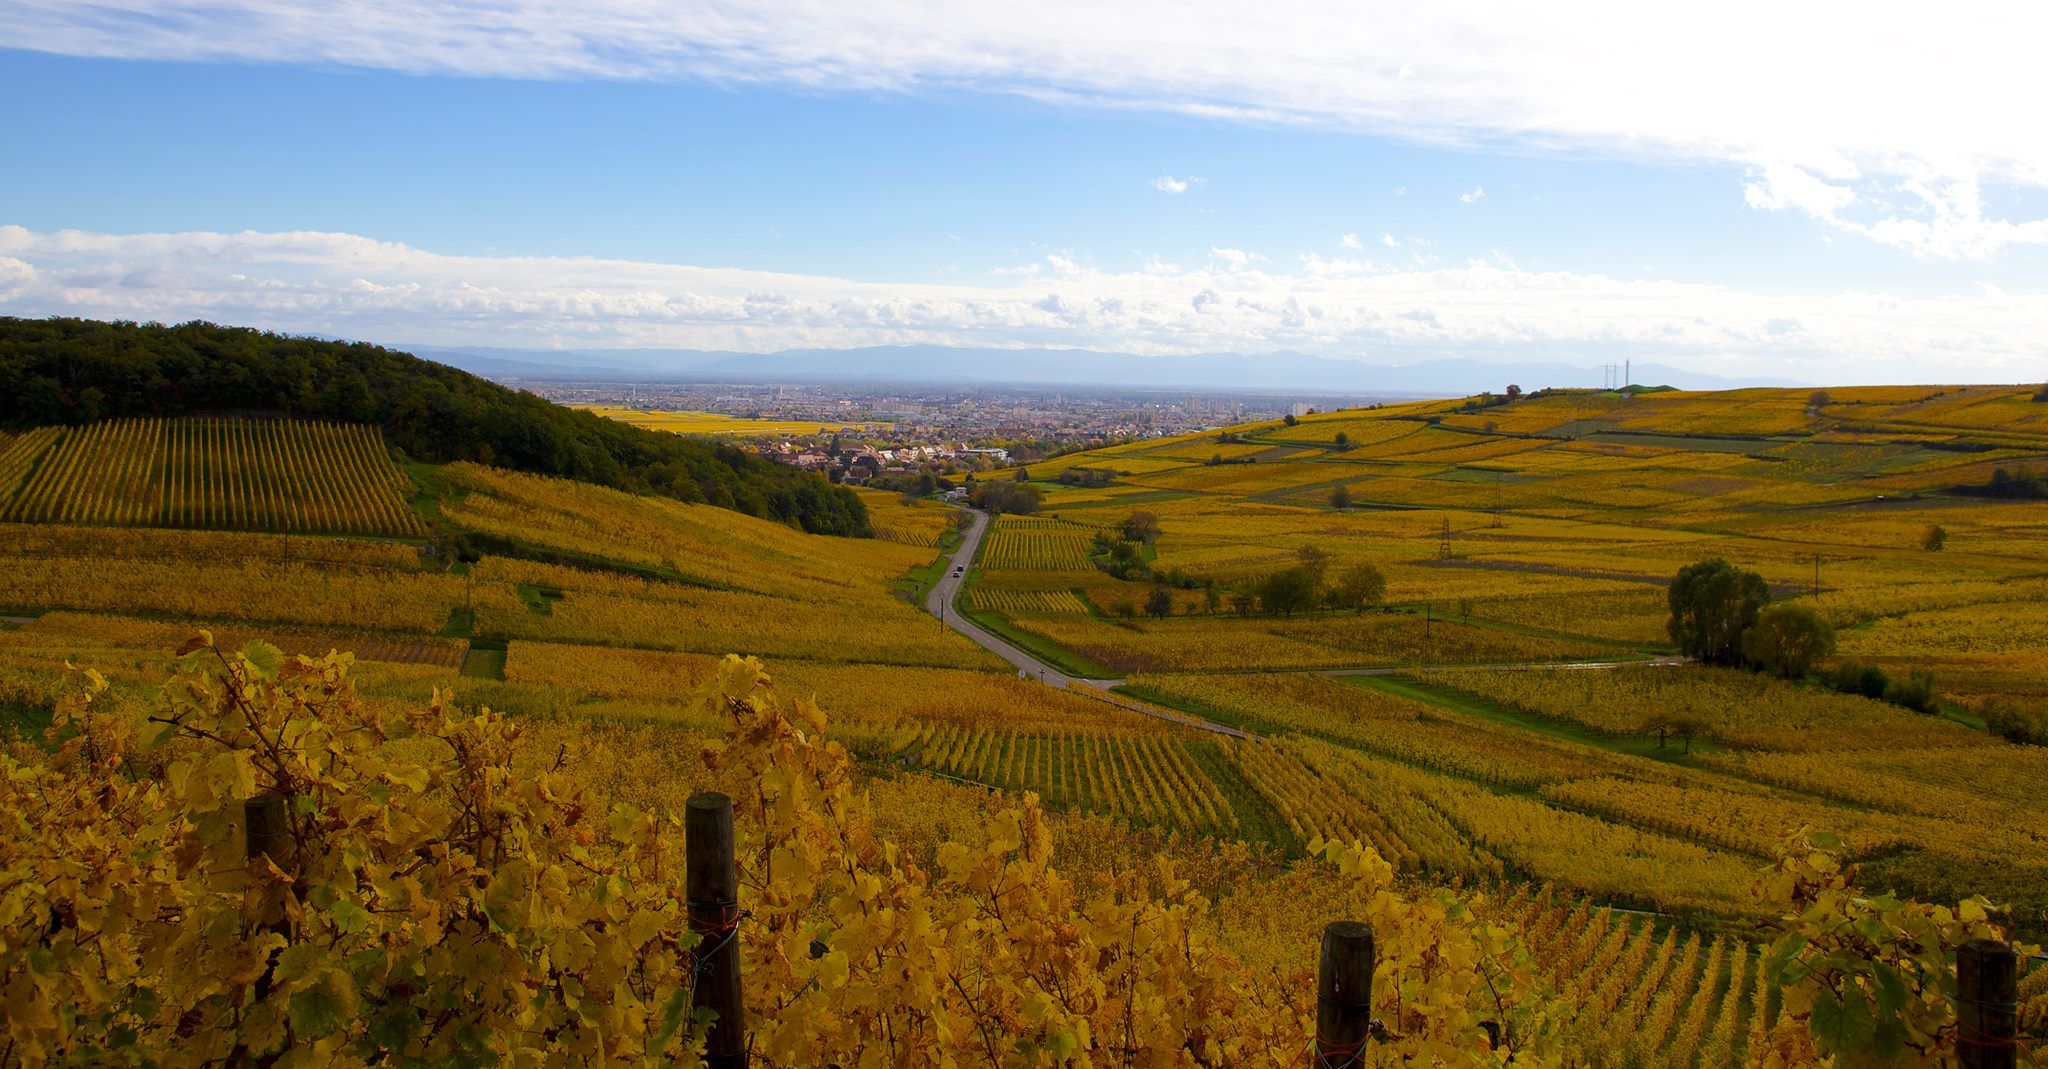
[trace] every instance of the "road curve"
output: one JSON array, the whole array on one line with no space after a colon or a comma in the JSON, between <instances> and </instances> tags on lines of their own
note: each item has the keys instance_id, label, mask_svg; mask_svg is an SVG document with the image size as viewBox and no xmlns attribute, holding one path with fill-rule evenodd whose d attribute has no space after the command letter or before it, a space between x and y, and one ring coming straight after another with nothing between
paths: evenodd
<instances>
[{"instance_id":1,"label":"road curve","mask_svg":"<svg viewBox=\"0 0 2048 1069\"><path fill-rule=\"evenodd\" d=\"M1096 679L1068 675L970 621L957 611L955 600L989 526L989 516L977 509L958 509L971 520L958 545L949 555L946 570L924 600L927 613L940 617L945 624L1015 666L1021 676L1155 718L1230 737L1255 738L1254 734L1113 692L1124 680L1116 678ZM1650 659L1593 660L1569 663L1514 663L1363 668L1277 670L1331 676L1358 676L1413 675L1452 670L1475 670L1500 672L1538 670L1596 670L1635 666L1674 666L1693 662L1691 657L1667 656Z\"/></svg>"},{"instance_id":2,"label":"road curve","mask_svg":"<svg viewBox=\"0 0 2048 1069\"><path fill-rule=\"evenodd\" d=\"M926 596L925 611L940 618L945 624L1016 667L1021 676L1038 680L1046 685L1105 702L1147 716L1222 735L1239 738L1253 737L1250 733L1110 692L1124 680L1080 678L1061 672L1027 652L973 623L958 612L954 602L989 525L988 515L978 510L960 509L971 521L958 546L949 555L946 570Z\"/></svg>"}]
</instances>

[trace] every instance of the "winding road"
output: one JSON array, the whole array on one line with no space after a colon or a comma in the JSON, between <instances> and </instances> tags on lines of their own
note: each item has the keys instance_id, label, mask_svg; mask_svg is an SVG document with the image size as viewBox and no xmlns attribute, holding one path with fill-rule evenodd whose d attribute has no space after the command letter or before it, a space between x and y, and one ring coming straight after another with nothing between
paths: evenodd
<instances>
[{"instance_id":1,"label":"winding road","mask_svg":"<svg viewBox=\"0 0 2048 1069\"><path fill-rule=\"evenodd\" d=\"M1237 738L1254 738L1250 733L1111 692L1124 681L1118 678L1096 679L1078 677L1059 671L1029 653L973 623L956 609L955 600L989 525L989 516L979 510L961 509L971 522L957 547L948 554L947 570L926 596L925 609L955 630L1016 667L1020 676L1035 679L1049 686L1112 704L1134 712L1205 731Z\"/></svg>"},{"instance_id":2,"label":"winding road","mask_svg":"<svg viewBox=\"0 0 2048 1069\"><path fill-rule=\"evenodd\" d=\"M955 630L1013 665L1021 676L1155 718L1230 737L1255 738L1254 734L1113 692L1125 680L1118 678L1084 678L1063 673L1026 651L984 629L960 613L955 602L991 520L981 510L961 508L960 512L971 519L957 547L947 554L947 569L925 598L925 609ZM1692 662L1690 657L1670 656L1648 659L1595 660L1570 663L1518 663L1303 670L1329 676L1377 676L1455 670L1509 671L1610 669L1625 666L1674 666Z\"/></svg>"}]
</instances>

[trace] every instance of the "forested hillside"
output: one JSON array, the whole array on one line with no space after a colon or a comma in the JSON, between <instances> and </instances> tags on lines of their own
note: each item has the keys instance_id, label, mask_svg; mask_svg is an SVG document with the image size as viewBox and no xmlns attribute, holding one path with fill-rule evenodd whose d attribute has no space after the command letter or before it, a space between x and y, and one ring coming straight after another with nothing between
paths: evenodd
<instances>
[{"instance_id":1,"label":"forested hillside","mask_svg":"<svg viewBox=\"0 0 2048 1069\"><path fill-rule=\"evenodd\" d=\"M855 493L725 446L654 432L560 406L418 357L370 344L323 341L195 322L174 326L0 317L0 426L19 428L127 417L265 413L373 424L394 445L415 459L436 462L465 460L710 504L796 525L807 532L861 536L871 533L866 510Z\"/></svg>"}]
</instances>

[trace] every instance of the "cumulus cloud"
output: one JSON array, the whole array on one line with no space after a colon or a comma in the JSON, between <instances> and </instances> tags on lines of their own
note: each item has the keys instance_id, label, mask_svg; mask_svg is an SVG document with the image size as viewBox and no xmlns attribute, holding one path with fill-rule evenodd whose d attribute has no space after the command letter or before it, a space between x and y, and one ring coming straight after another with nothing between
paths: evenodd
<instances>
[{"instance_id":1,"label":"cumulus cloud","mask_svg":"<svg viewBox=\"0 0 2048 1069\"><path fill-rule=\"evenodd\" d=\"M1355 233L1348 233L1343 235L1340 241L1341 247L1355 251L1363 252L1365 248Z\"/></svg>"},{"instance_id":2,"label":"cumulus cloud","mask_svg":"<svg viewBox=\"0 0 2048 1069\"><path fill-rule=\"evenodd\" d=\"M1475 187L1472 191L1458 195L1458 200L1466 204L1471 204L1484 197L1485 193L1483 187Z\"/></svg>"},{"instance_id":3,"label":"cumulus cloud","mask_svg":"<svg viewBox=\"0 0 2048 1069\"><path fill-rule=\"evenodd\" d=\"M2017 222L1987 216L1980 186L1976 179L1925 175L1889 184L1867 180L1860 192L1854 171L1837 178L1796 165L1774 162L1754 166L1745 185L1745 199L1751 207L1772 211L1797 210L1827 225L1930 259L1988 258L2009 246L2048 243L2048 219Z\"/></svg>"},{"instance_id":4,"label":"cumulus cloud","mask_svg":"<svg viewBox=\"0 0 2048 1069\"><path fill-rule=\"evenodd\" d=\"M1184 193L1192 187L1202 184L1204 180L1198 176L1190 176L1184 179L1179 179L1169 175L1158 177L1152 180L1151 187L1157 191L1171 195L1178 195Z\"/></svg>"},{"instance_id":5,"label":"cumulus cloud","mask_svg":"<svg viewBox=\"0 0 2048 1069\"><path fill-rule=\"evenodd\" d=\"M1210 251L1211 259L1231 270L1242 270L1248 267L1255 261L1262 261L1266 258L1257 254L1236 248L1211 246Z\"/></svg>"},{"instance_id":6,"label":"cumulus cloud","mask_svg":"<svg viewBox=\"0 0 2048 1069\"><path fill-rule=\"evenodd\" d=\"M198 319L393 342L551 347L674 347L749 351L913 343L990 346L1071 346L1152 354L1288 349L1399 362L1446 353L1493 359L1630 355L1732 374L1774 375L1819 381L1954 380L1965 374L2015 381L2038 377L2039 339L2048 336L2048 296L1990 290L1942 299L1854 293L1771 297L1679 281L1520 270L1504 258L1435 269L1374 270L1362 261L1303 258L1303 270L1282 274L1244 252L1242 262L1218 255L1207 267L1077 271L1050 290L1042 276L1010 274L979 284L940 282L875 283L817 276L598 258L453 256L349 234L312 232L110 234L0 226L0 315L67 315L171 322Z\"/></svg>"},{"instance_id":7,"label":"cumulus cloud","mask_svg":"<svg viewBox=\"0 0 2048 1069\"><path fill-rule=\"evenodd\" d=\"M0 6L0 39L17 48L102 57L321 63L479 77L695 81L873 92L956 88L1020 94L1061 105L1155 109L1222 121L1324 124L1444 144L1520 143L1534 148L1743 167L1770 160L1762 200L1811 211L1795 192L1774 190L1798 169L1838 184L1854 173L1881 187L1918 181L1931 198L1818 218L1868 238L1934 256L1976 256L2044 237L2037 221L1996 219L1975 191L1995 185L2048 186L2048 125L2034 120L2034 102L2048 97L2048 68L2035 53L2048 31L2048 5L1955 0L1936 18L1911 17L1918 9L1736 0L1714 5L1623 6L1607 0L1515 5L1376 4L1366 18L1343 0L1290 0L1248 6L1231 0L1133 0L1108 7L1082 0L935 7L907 0L821 6L801 0L705 0L679 5L633 0L502 0L486 5L407 0L14 0Z\"/></svg>"},{"instance_id":8,"label":"cumulus cloud","mask_svg":"<svg viewBox=\"0 0 2048 1069\"><path fill-rule=\"evenodd\" d=\"M1380 241L1383 246L1390 248L1400 248L1402 243L1390 233L1383 233Z\"/></svg>"}]
</instances>

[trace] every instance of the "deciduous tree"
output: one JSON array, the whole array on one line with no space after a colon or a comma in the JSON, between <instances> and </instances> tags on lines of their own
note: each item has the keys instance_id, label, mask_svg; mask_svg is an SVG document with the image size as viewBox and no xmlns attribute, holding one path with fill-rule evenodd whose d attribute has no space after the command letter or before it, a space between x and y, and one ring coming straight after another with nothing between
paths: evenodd
<instances>
[{"instance_id":1,"label":"deciduous tree","mask_svg":"<svg viewBox=\"0 0 2048 1069\"><path fill-rule=\"evenodd\" d=\"M1742 636L1771 597L1767 585L1760 575L1733 566L1719 558L1702 561L1681 568L1670 585L1667 598L1671 615L1666 628L1672 640L1685 653L1707 663L1733 665L1740 660Z\"/></svg>"}]
</instances>

